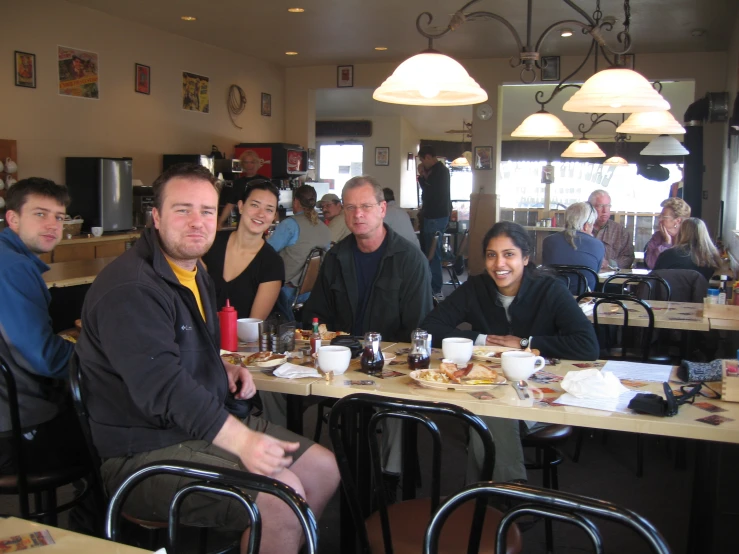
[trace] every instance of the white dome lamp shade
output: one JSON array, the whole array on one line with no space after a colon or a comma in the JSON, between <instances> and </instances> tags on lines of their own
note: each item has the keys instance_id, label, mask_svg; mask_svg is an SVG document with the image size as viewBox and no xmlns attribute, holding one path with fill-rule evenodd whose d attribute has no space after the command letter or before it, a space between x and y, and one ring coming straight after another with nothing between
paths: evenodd
<instances>
[{"instance_id":1,"label":"white dome lamp shade","mask_svg":"<svg viewBox=\"0 0 739 554\"><path fill-rule=\"evenodd\" d=\"M433 106L452 106L477 104L487 101L488 95L475 80L471 78L462 65L450 57L433 50L428 50L410 58L399 65L391 76L382 83L373 93L373 99L389 103L408 105Z\"/></svg>"},{"instance_id":2,"label":"white dome lamp shade","mask_svg":"<svg viewBox=\"0 0 739 554\"><path fill-rule=\"evenodd\" d=\"M651 85L643 76L633 70L622 68L613 68L600 71L588 79L582 86L563 106L564 111L587 113L629 113L649 111L660 111L669 110L670 105Z\"/></svg>"},{"instance_id":3,"label":"white dome lamp shade","mask_svg":"<svg viewBox=\"0 0 739 554\"><path fill-rule=\"evenodd\" d=\"M627 160L622 157L618 156L614 156L604 161L602 165L611 166L628 166L629 164Z\"/></svg>"},{"instance_id":4,"label":"white dome lamp shade","mask_svg":"<svg viewBox=\"0 0 739 554\"><path fill-rule=\"evenodd\" d=\"M583 158L592 158L605 157L606 155L598 146L595 142L586 139L574 140L561 155L562 157Z\"/></svg>"},{"instance_id":5,"label":"white dome lamp shade","mask_svg":"<svg viewBox=\"0 0 739 554\"><path fill-rule=\"evenodd\" d=\"M643 112L633 113L616 129L617 133L630 134L683 134L687 131L675 118L669 111L658 111L654 112Z\"/></svg>"},{"instance_id":6,"label":"white dome lamp shade","mask_svg":"<svg viewBox=\"0 0 739 554\"><path fill-rule=\"evenodd\" d=\"M677 156L688 155L689 151L675 138L667 135L660 135L651 141L641 152L642 155L663 156Z\"/></svg>"},{"instance_id":7,"label":"white dome lamp shade","mask_svg":"<svg viewBox=\"0 0 739 554\"><path fill-rule=\"evenodd\" d=\"M511 134L512 137L547 138L572 138L574 134L567 129L558 117L542 109L542 110L527 117Z\"/></svg>"}]
</instances>

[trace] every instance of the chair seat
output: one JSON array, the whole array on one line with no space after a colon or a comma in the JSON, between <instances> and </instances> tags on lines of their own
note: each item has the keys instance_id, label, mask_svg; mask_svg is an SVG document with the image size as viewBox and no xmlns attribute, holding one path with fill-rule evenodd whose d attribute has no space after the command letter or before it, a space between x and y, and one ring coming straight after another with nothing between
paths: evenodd
<instances>
[{"instance_id":1,"label":"chair seat","mask_svg":"<svg viewBox=\"0 0 739 554\"><path fill-rule=\"evenodd\" d=\"M82 466L74 466L72 467L53 470L40 474L29 474L27 477L28 490L33 493L63 486L72 482L89 476L90 472L89 468ZM0 476L0 494L18 494L17 481L17 475L13 474Z\"/></svg>"},{"instance_id":2,"label":"chair seat","mask_svg":"<svg viewBox=\"0 0 739 554\"><path fill-rule=\"evenodd\" d=\"M137 518L128 514L124 512L122 514L123 518L132 523L148 529L164 529L168 528L168 522L164 521L153 521Z\"/></svg>"},{"instance_id":3,"label":"chair seat","mask_svg":"<svg viewBox=\"0 0 739 554\"><path fill-rule=\"evenodd\" d=\"M549 425L526 436L521 440L524 447L544 446L548 444L561 442L569 438L573 433L573 429L571 426L563 425Z\"/></svg>"},{"instance_id":4,"label":"chair seat","mask_svg":"<svg viewBox=\"0 0 739 554\"><path fill-rule=\"evenodd\" d=\"M421 551L425 532L431 516L429 499L415 499L394 504L388 507L388 518L390 523L394 554L403 554L408 553L417 554ZM453 512L445 524L441 533L438 554L458 554L466 550L475 503L469 502ZM484 528L479 552L481 554L494 552L496 530L503 514L494 508L488 506L483 528ZM379 511L375 511L365 522L372 553L384 553L381 522ZM515 525L509 530L506 554L518 553L522 550L521 534Z\"/></svg>"}]
</instances>

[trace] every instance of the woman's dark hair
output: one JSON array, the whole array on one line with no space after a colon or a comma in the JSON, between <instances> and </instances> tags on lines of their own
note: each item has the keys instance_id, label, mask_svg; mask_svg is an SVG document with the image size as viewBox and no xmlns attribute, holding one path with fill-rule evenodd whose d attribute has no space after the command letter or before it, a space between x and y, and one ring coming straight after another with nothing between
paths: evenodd
<instances>
[{"instance_id":1,"label":"woman's dark hair","mask_svg":"<svg viewBox=\"0 0 739 554\"><path fill-rule=\"evenodd\" d=\"M494 225L485 235L483 239L482 246L483 258L485 257L488 244L494 238L501 236L505 236L511 239L516 247L520 249L523 257L529 257L529 263L525 266L524 271L532 275L536 275L536 269L532 257L533 245L528 233L524 227L519 224L508 221L500 221Z\"/></svg>"},{"instance_id":2,"label":"woman's dark hair","mask_svg":"<svg viewBox=\"0 0 739 554\"><path fill-rule=\"evenodd\" d=\"M272 193L276 198L278 204L279 202L279 197L280 193L278 188L270 181L266 179L256 179L249 182L246 187L242 198L242 202L246 202L250 195L255 190L263 190Z\"/></svg>"},{"instance_id":3,"label":"woman's dark hair","mask_svg":"<svg viewBox=\"0 0 739 554\"><path fill-rule=\"evenodd\" d=\"M304 210L306 216L312 225L317 225L319 221L315 208L317 197L316 189L309 185L303 185L294 190L294 199L298 201L300 205Z\"/></svg>"}]
</instances>

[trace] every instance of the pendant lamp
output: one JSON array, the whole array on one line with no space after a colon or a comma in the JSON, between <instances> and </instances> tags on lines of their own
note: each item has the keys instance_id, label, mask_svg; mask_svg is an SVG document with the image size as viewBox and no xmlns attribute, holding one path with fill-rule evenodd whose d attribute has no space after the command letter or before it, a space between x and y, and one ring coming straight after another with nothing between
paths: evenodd
<instances>
[{"instance_id":1,"label":"pendant lamp","mask_svg":"<svg viewBox=\"0 0 739 554\"><path fill-rule=\"evenodd\" d=\"M626 113L669 110L670 105L651 85L643 76L633 70L622 68L613 68L600 71L588 79L582 86L563 106L564 111L588 113Z\"/></svg>"},{"instance_id":2,"label":"pendant lamp","mask_svg":"<svg viewBox=\"0 0 739 554\"><path fill-rule=\"evenodd\" d=\"M629 165L627 160L619 156L614 156L604 161L602 165L613 166L625 166Z\"/></svg>"},{"instance_id":3,"label":"pendant lamp","mask_svg":"<svg viewBox=\"0 0 739 554\"><path fill-rule=\"evenodd\" d=\"M471 78L463 66L452 58L433 50L428 50L410 58L399 65L391 76L382 83L373 93L373 99L384 102L397 104L431 106L451 106L476 104L487 101L488 95L475 80Z\"/></svg>"},{"instance_id":4,"label":"pendant lamp","mask_svg":"<svg viewBox=\"0 0 739 554\"><path fill-rule=\"evenodd\" d=\"M573 133L567 129L558 117L542 109L542 110L527 117L511 134L512 137L549 138L568 138L573 137Z\"/></svg>"},{"instance_id":5,"label":"pendant lamp","mask_svg":"<svg viewBox=\"0 0 739 554\"><path fill-rule=\"evenodd\" d=\"M652 140L641 152L642 155L651 155L656 156L660 155L667 156L677 156L690 154L689 152L678 140L673 137L663 134Z\"/></svg>"},{"instance_id":6,"label":"pendant lamp","mask_svg":"<svg viewBox=\"0 0 739 554\"><path fill-rule=\"evenodd\" d=\"M585 158L590 158L605 157L606 155L598 146L595 142L586 139L574 140L561 155L562 157Z\"/></svg>"},{"instance_id":7,"label":"pendant lamp","mask_svg":"<svg viewBox=\"0 0 739 554\"><path fill-rule=\"evenodd\" d=\"M654 112L645 112L633 113L615 130L619 133L630 134L683 134L687 131L674 117L669 111L658 111Z\"/></svg>"}]
</instances>

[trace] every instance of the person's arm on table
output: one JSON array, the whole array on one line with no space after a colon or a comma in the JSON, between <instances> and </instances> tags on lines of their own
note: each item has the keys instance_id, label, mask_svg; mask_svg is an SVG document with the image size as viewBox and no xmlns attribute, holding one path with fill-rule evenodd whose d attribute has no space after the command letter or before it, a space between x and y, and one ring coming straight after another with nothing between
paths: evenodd
<instances>
[{"instance_id":1,"label":"person's arm on table","mask_svg":"<svg viewBox=\"0 0 739 554\"><path fill-rule=\"evenodd\" d=\"M287 218L278 224L273 234L268 238L267 242L278 252L285 248L294 244L298 241L299 235L299 227L296 221L291 218Z\"/></svg>"},{"instance_id":2,"label":"person's arm on table","mask_svg":"<svg viewBox=\"0 0 739 554\"><path fill-rule=\"evenodd\" d=\"M26 368L41 376L62 379L68 376L67 364L74 347L72 343L53 333L51 321L43 292L47 285L25 264L14 264L11 276L6 270L0 274L0 297L4 306L0 313L0 333L19 363L23 363Z\"/></svg>"},{"instance_id":3,"label":"person's arm on table","mask_svg":"<svg viewBox=\"0 0 739 554\"><path fill-rule=\"evenodd\" d=\"M283 281L260 282L253 304L252 305L249 317L266 320L272 311L279 295Z\"/></svg>"}]
</instances>

